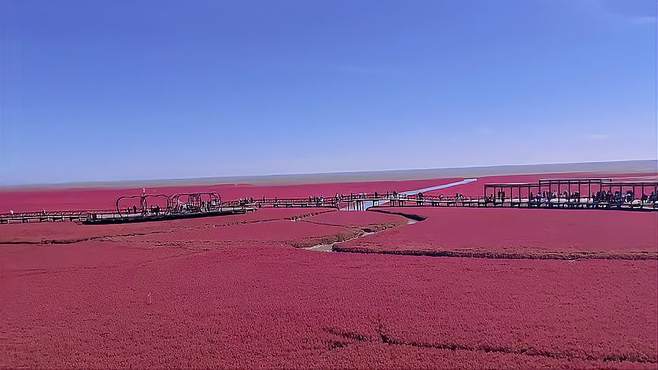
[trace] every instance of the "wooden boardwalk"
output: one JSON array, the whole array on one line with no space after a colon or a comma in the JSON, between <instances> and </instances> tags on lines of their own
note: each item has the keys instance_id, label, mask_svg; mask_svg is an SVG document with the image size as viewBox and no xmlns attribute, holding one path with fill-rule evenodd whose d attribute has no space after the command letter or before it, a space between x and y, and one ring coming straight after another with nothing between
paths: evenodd
<instances>
[{"instance_id":1,"label":"wooden boardwalk","mask_svg":"<svg viewBox=\"0 0 658 370\"><path fill-rule=\"evenodd\" d=\"M225 206L198 212L184 212L174 213L160 212L156 213L150 212L129 214L119 213L115 210L87 210L65 211L49 211L0 214L0 224L19 223L62 222L76 222L89 225L96 224L107 224L130 223L153 221L160 221L176 219L205 217L241 214L254 210L255 208L247 206Z\"/></svg>"},{"instance_id":2,"label":"wooden boardwalk","mask_svg":"<svg viewBox=\"0 0 658 370\"><path fill-rule=\"evenodd\" d=\"M629 202L602 202L596 201L592 198L566 199L540 199L514 198L492 199L483 197L471 198L457 198L453 197L447 198L426 197L422 199L409 197L401 199L392 199L387 202L380 200L383 206L396 207L490 207L523 208L572 209L598 209L631 210L658 211L658 202L651 202L636 200Z\"/></svg>"},{"instance_id":3,"label":"wooden boardwalk","mask_svg":"<svg viewBox=\"0 0 658 370\"><path fill-rule=\"evenodd\" d=\"M344 194L327 197L315 196L296 198L247 198L222 202L216 193L183 193L170 196L162 194L144 194L117 198L115 210L72 210L8 213L0 214L0 224L43 222L77 222L85 224L101 224L157 221L184 218L218 216L244 213L265 207L280 208L330 208L360 211L375 207L493 207L547 209L593 209L643 211L658 211L658 182L614 182L609 179L549 179L531 183L485 184L483 197L467 197L458 193L451 197L440 195L426 195L420 191ZM166 200L166 206L149 206L149 200ZM122 206L122 201L139 201L139 206ZM588 196L581 195L582 190L587 191ZM650 196L645 195L647 191L652 191Z\"/></svg>"}]
</instances>

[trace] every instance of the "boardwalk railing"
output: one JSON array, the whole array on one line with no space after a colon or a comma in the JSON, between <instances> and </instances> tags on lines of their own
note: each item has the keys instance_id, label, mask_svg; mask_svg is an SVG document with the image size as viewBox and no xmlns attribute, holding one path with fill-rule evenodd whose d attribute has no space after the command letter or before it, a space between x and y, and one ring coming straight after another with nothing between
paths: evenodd
<instances>
[{"instance_id":1,"label":"boardwalk railing","mask_svg":"<svg viewBox=\"0 0 658 370\"><path fill-rule=\"evenodd\" d=\"M364 210L374 207L509 207L526 208L587 209L635 210L654 211L658 210L658 201L653 192L651 197L620 196L610 197L602 197L598 195L581 196L580 192L565 196L543 196L538 192L536 196L528 197L532 194L533 184L487 184L484 189L502 190L495 194L478 197L427 195L420 193L411 195L394 192L347 194L340 194L329 197L277 198L249 198L220 202L199 202L198 207L191 207L190 204L169 206L165 209L142 207L139 212L121 211L119 206L114 210L74 210L7 213L0 214L0 224L12 223L53 222L69 221L87 223L133 222L178 218L211 216L223 214L242 213L264 207L283 208L333 208L349 210ZM612 184L604 181L598 188L600 193L606 188L618 189L620 195L625 186L634 189L657 188L655 183ZM517 189L516 196L508 196L503 189ZM530 189L523 195L522 189ZM540 185L536 187L541 190Z\"/></svg>"},{"instance_id":2,"label":"boardwalk railing","mask_svg":"<svg viewBox=\"0 0 658 370\"><path fill-rule=\"evenodd\" d=\"M589 209L613 209L636 210L658 210L658 201L644 201L637 199L630 201L599 201L591 197L585 197L565 199L550 198L534 198L530 199L526 198L501 198L479 197L431 197L427 196L420 198L409 196L405 198L391 199L385 203L381 200L378 201L385 206L396 207L505 207L532 208Z\"/></svg>"},{"instance_id":3,"label":"boardwalk railing","mask_svg":"<svg viewBox=\"0 0 658 370\"><path fill-rule=\"evenodd\" d=\"M79 210L27 212L17 213L4 213L0 214L0 224L17 223L60 222L76 222L88 224L123 223L146 221L211 216L244 213L255 209L247 205L239 206L222 205L214 208L201 211L180 212L176 213L159 212L119 213L115 210Z\"/></svg>"},{"instance_id":4,"label":"boardwalk railing","mask_svg":"<svg viewBox=\"0 0 658 370\"><path fill-rule=\"evenodd\" d=\"M107 214L115 212L111 210L51 210L49 211L38 211L14 213L0 213L0 224L5 223L14 223L51 222L58 222L67 221L80 222L85 220L92 214Z\"/></svg>"},{"instance_id":5,"label":"boardwalk railing","mask_svg":"<svg viewBox=\"0 0 658 370\"><path fill-rule=\"evenodd\" d=\"M323 207L340 208L352 210L363 210L374 207L496 207L543 208L555 208L574 209L578 208L601 209L648 210L658 210L658 201L635 199L628 200L624 199L613 201L603 201L594 197L562 198L519 197L515 198L476 197L454 196L450 197L439 195L433 196L421 194L409 195L398 193L359 193L361 194L338 195L334 197L288 198L284 199L274 198L265 198L244 200L245 204L250 204L257 208L264 207Z\"/></svg>"}]
</instances>

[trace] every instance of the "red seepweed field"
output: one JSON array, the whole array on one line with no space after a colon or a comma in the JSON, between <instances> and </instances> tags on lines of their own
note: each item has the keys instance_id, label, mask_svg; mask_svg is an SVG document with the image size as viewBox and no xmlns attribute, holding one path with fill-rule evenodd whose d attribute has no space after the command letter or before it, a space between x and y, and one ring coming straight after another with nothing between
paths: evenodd
<instances>
[{"instance_id":1,"label":"red seepweed field","mask_svg":"<svg viewBox=\"0 0 658 370\"><path fill-rule=\"evenodd\" d=\"M148 188L149 193L171 194L183 192L218 192L224 200L231 200L250 197L258 198L265 197L291 198L296 197L321 196L333 196L338 193L343 194L393 190L402 191L419 189L431 186L449 183L457 179L430 179L426 180L388 181L377 181L319 184L264 185L260 186L245 184L189 185L176 187L170 186L164 186ZM63 189L35 189L15 190L0 192L0 213L6 212L10 210L31 211L71 209L104 209L113 208L117 197L123 195L139 195L142 190L141 186L132 188L111 188L95 189L85 188Z\"/></svg>"},{"instance_id":2,"label":"red seepweed field","mask_svg":"<svg viewBox=\"0 0 658 370\"><path fill-rule=\"evenodd\" d=\"M234 367L489 368L493 367L656 368L658 361L658 224L657 213L592 210L463 209L405 208L380 210L421 216L425 220L413 223L406 217L394 213L337 211L332 209L262 209L243 215L118 225L81 225L70 223L14 224L0 226L0 367ZM243 197L331 195L337 192L404 191L453 182L455 178L414 181L276 186L214 186L225 200ZM112 208L112 199L123 190L58 190L0 193L3 206L12 209ZM448 193L477 191L486 178L470 184L442 190ZM313 250L315 246L331 244L340 252L326 253Z\"/></svg>"},{"instance_id":3,"label":"red seepweed field","mask_svg":"<svg viewBox=\"0 0 658 370\"><path fill-rule=\"evenodd\" d=\"M658 212L628 212L609 210L569 210L490 208L456 208L385 208L381 212L408 213L424 217L424 221L341 244L339 251L471 257L500 258L570 259L578 258L633 259L656 259L658 255Z\"/></svg>"}]
</instances>

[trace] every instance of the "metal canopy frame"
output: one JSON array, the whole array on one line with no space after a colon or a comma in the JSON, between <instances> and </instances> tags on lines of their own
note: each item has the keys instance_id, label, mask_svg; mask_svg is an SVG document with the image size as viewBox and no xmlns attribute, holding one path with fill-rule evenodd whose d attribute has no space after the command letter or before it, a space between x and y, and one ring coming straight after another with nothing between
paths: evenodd
<instances>
[{"instance_id":1,"label":"metal canopy frame","mask_svg":"<svg viewBox=\"0 0 658 370\"><path fill-rule=\"evenodd\" d=\"M171 196L169 206L174 212L188 211L199 212L210 210L217 207L221 204L221 198L216 192L199 192L195 193L178 193Z\"/></svg>"},{"instance_id":2,"label":"metal canopy frame","mask_svg":"<svg viewBox=\"0 0 658 370\"><path fill-rule=\"evenodd\" d=\"M133 204L133 208L136 212L133 213L138 214L146 215L149 211L149 206L150 200L159 199L164 199L165 203L165 209L161 211L165 212L164 213L168 212L170 199L169 195L163 194L140 194L142 195L121 196L117 199L115 203L117 214L121 217L125 217L126 213L122 211L122 202L131 199L139 199L139 203L140 207L138 208Z\"/></svg>"},{"instance_id":3,"label":"metal canopy frame","mask_svg":"<svg viewBox=\"0 0 658 370\"><path fill-rule=\"evenodd\" d=\"M497 203L503 203L508 199L511 203L514 198L520 203L525 195L530 204L534 194L541 199L557 199L557 203L584 198L599 201L600 195L605 194L605 202L610 202L611 195L615 203L620 203L638 200L645 201L648 197L648 192L658 196L658 181L614 181L608 178L584 178L572 179L541 179L536 183L492 183L484 185L484 197L486 202ZM534 189L537 193L533 194Z\"/></svg>"}]
</instances>

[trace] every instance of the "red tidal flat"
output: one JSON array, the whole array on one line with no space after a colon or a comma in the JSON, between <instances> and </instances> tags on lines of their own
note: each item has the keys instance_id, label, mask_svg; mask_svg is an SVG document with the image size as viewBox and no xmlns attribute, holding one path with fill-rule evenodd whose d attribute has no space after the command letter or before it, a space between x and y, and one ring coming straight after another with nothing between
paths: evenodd
<instances>
[{"instance_id":1,"label":"red tidal flat","mask_svg":"<svg viewBox=\"0 0 658 370\"><path fill-rule=\"evenodd\" d=\"M171 233L178 230L208 228L208 227L240 224L278 220L288 220L308 217L326 212L332 212L336 210L323 208L311 209L302 209L284 208L280 209L264 208L254 212L238 215L191 219L185 219L169 221L165 223L155 222L109 225L82 225L70 222L23 224L17 223L2 225L0 236L0 244L31 243L41 243L64 244L78 241L108 237L144 235Z\"/></svg>"},{"instance_id":2,"label":"red tidal flat","mask_svg":"<svg viewBox=\"0 0 658 370\"><path fill-rule=\"evenodd\" d=\"M275 185L224 184L216 185L175 186L151 187L147 189L148 193L154 193L171 194L185 192L213 191L218 193L225 200L231 200L250 197L284 198L318 196L333 196L338 193L343 194L366 192L402 191L418 189L453 182L457 179L429 179L425 180L383 181L317 184ZM142 190L139 186L134 188L112 188L44 189L9 191L0 191L0 213L5 213L11 210L25 212L47 210L114 209L116 198L122 195L140 195Z\"/></svg>"},{"instance_id":3,"label":"red tidal flat","mask_svg":"<svg viewBox=\"0 0 658 370\"><path fill-rule=\"evenodd\" d=\"M140 249L141 256L125 257L132 247L126 245L108 249L102 264L90 257L100 249L82 241L79 246L29 247L35 257L47 249L77 249L67 257L80 261L74 268L63 268L48 263L28 270L2 270L0 325L3 334L1 367L309 367L604 367L655 368L657 357L657 267L655 261L548 261L439 258L327 253L319 253L287 248L218 246L171 255L172 248Z\"/></svg>"},{"instance_id":4,"label":"red tidal flat","mask_svg":"<svg viewBox=\"0 0 658 370\"><path fill-rule=\"evenodd\" d=\"M158 246L189 244L196 246L221 245L258 245L304 247L335 242L353 238L367 231L371 232L404 224L406 220L401 216L378 213L360 212L344 212L331 209L292 212L284 210L279 211L275 209L264 209L252 214L252 218L260 216L262 218L245 221L244 217L240 222L226 222L222 217L211 219L197 219L200 221L187 223L165 232L151 232L116 236L104 239L114 241L124 241L132 244L139 243Z\"/></svg>"},{"instance_id":5,"label":"red tidal flat","mask_svg":"<svg viewBox=\"0 0 658 370\"><path fill-rule=\"evenodd\" d=\"M654 213L595 210L502 209L497 208L387 208L391 212L403 212L424 216L427 220L341 244L337 249L342 251L457 256L467 256L509 258L603 258L656 259L658 255L658 214Z\"/></svg>"},{"instance_id":6,"label":"red tidal flat","mask_svg":"<svg viewBox=\"0 0 658 370\"><path fill-rule=\"evenodd\" d=\"M402 217L398 215L374 212L335 211L337 212L326 212L303 219L307 222L322 224L349 227L360 227L371 226L371 230L376 230L382 227L392 227L402 225L406 223L406 220Z\"/></svg>"},{"instance_id":7,"label":"red tidal flat","mask_svg":"<svg viewBox=\"0 0 658 370\"><path fill-rule=\"evenodd\" d=\"M565 260L456 258L347 253L324 253L294 248L347 240L340 247L387 252L484 251L480 257L522 256L527 258L572 257L625 258L656 255L656 214L648 213L572 210L466 209L401 208L396 211L424 214L427 220L409 225L402 216L373 212L342 212L325 209L263 209L244 215L121 225L82 226L70 223L0 225L0 368L234 367L285 368L334 367L389 368L512 368L655 368L658 364L658 264L657 260ZM301 187L277 187L277 192L309 196L309 188ZM53 208L62 208L63 192L52 195ZM436 179L430 183L410 185L409 190L438 184ZM388 230L355 239L366 231ZM83 205L103 200L74 200ZM235 186L240 197L247 186ZM253 187L262 197L264 187ZM333 183L325 191L337 192Z\"/></svg>"}]
</instances>

